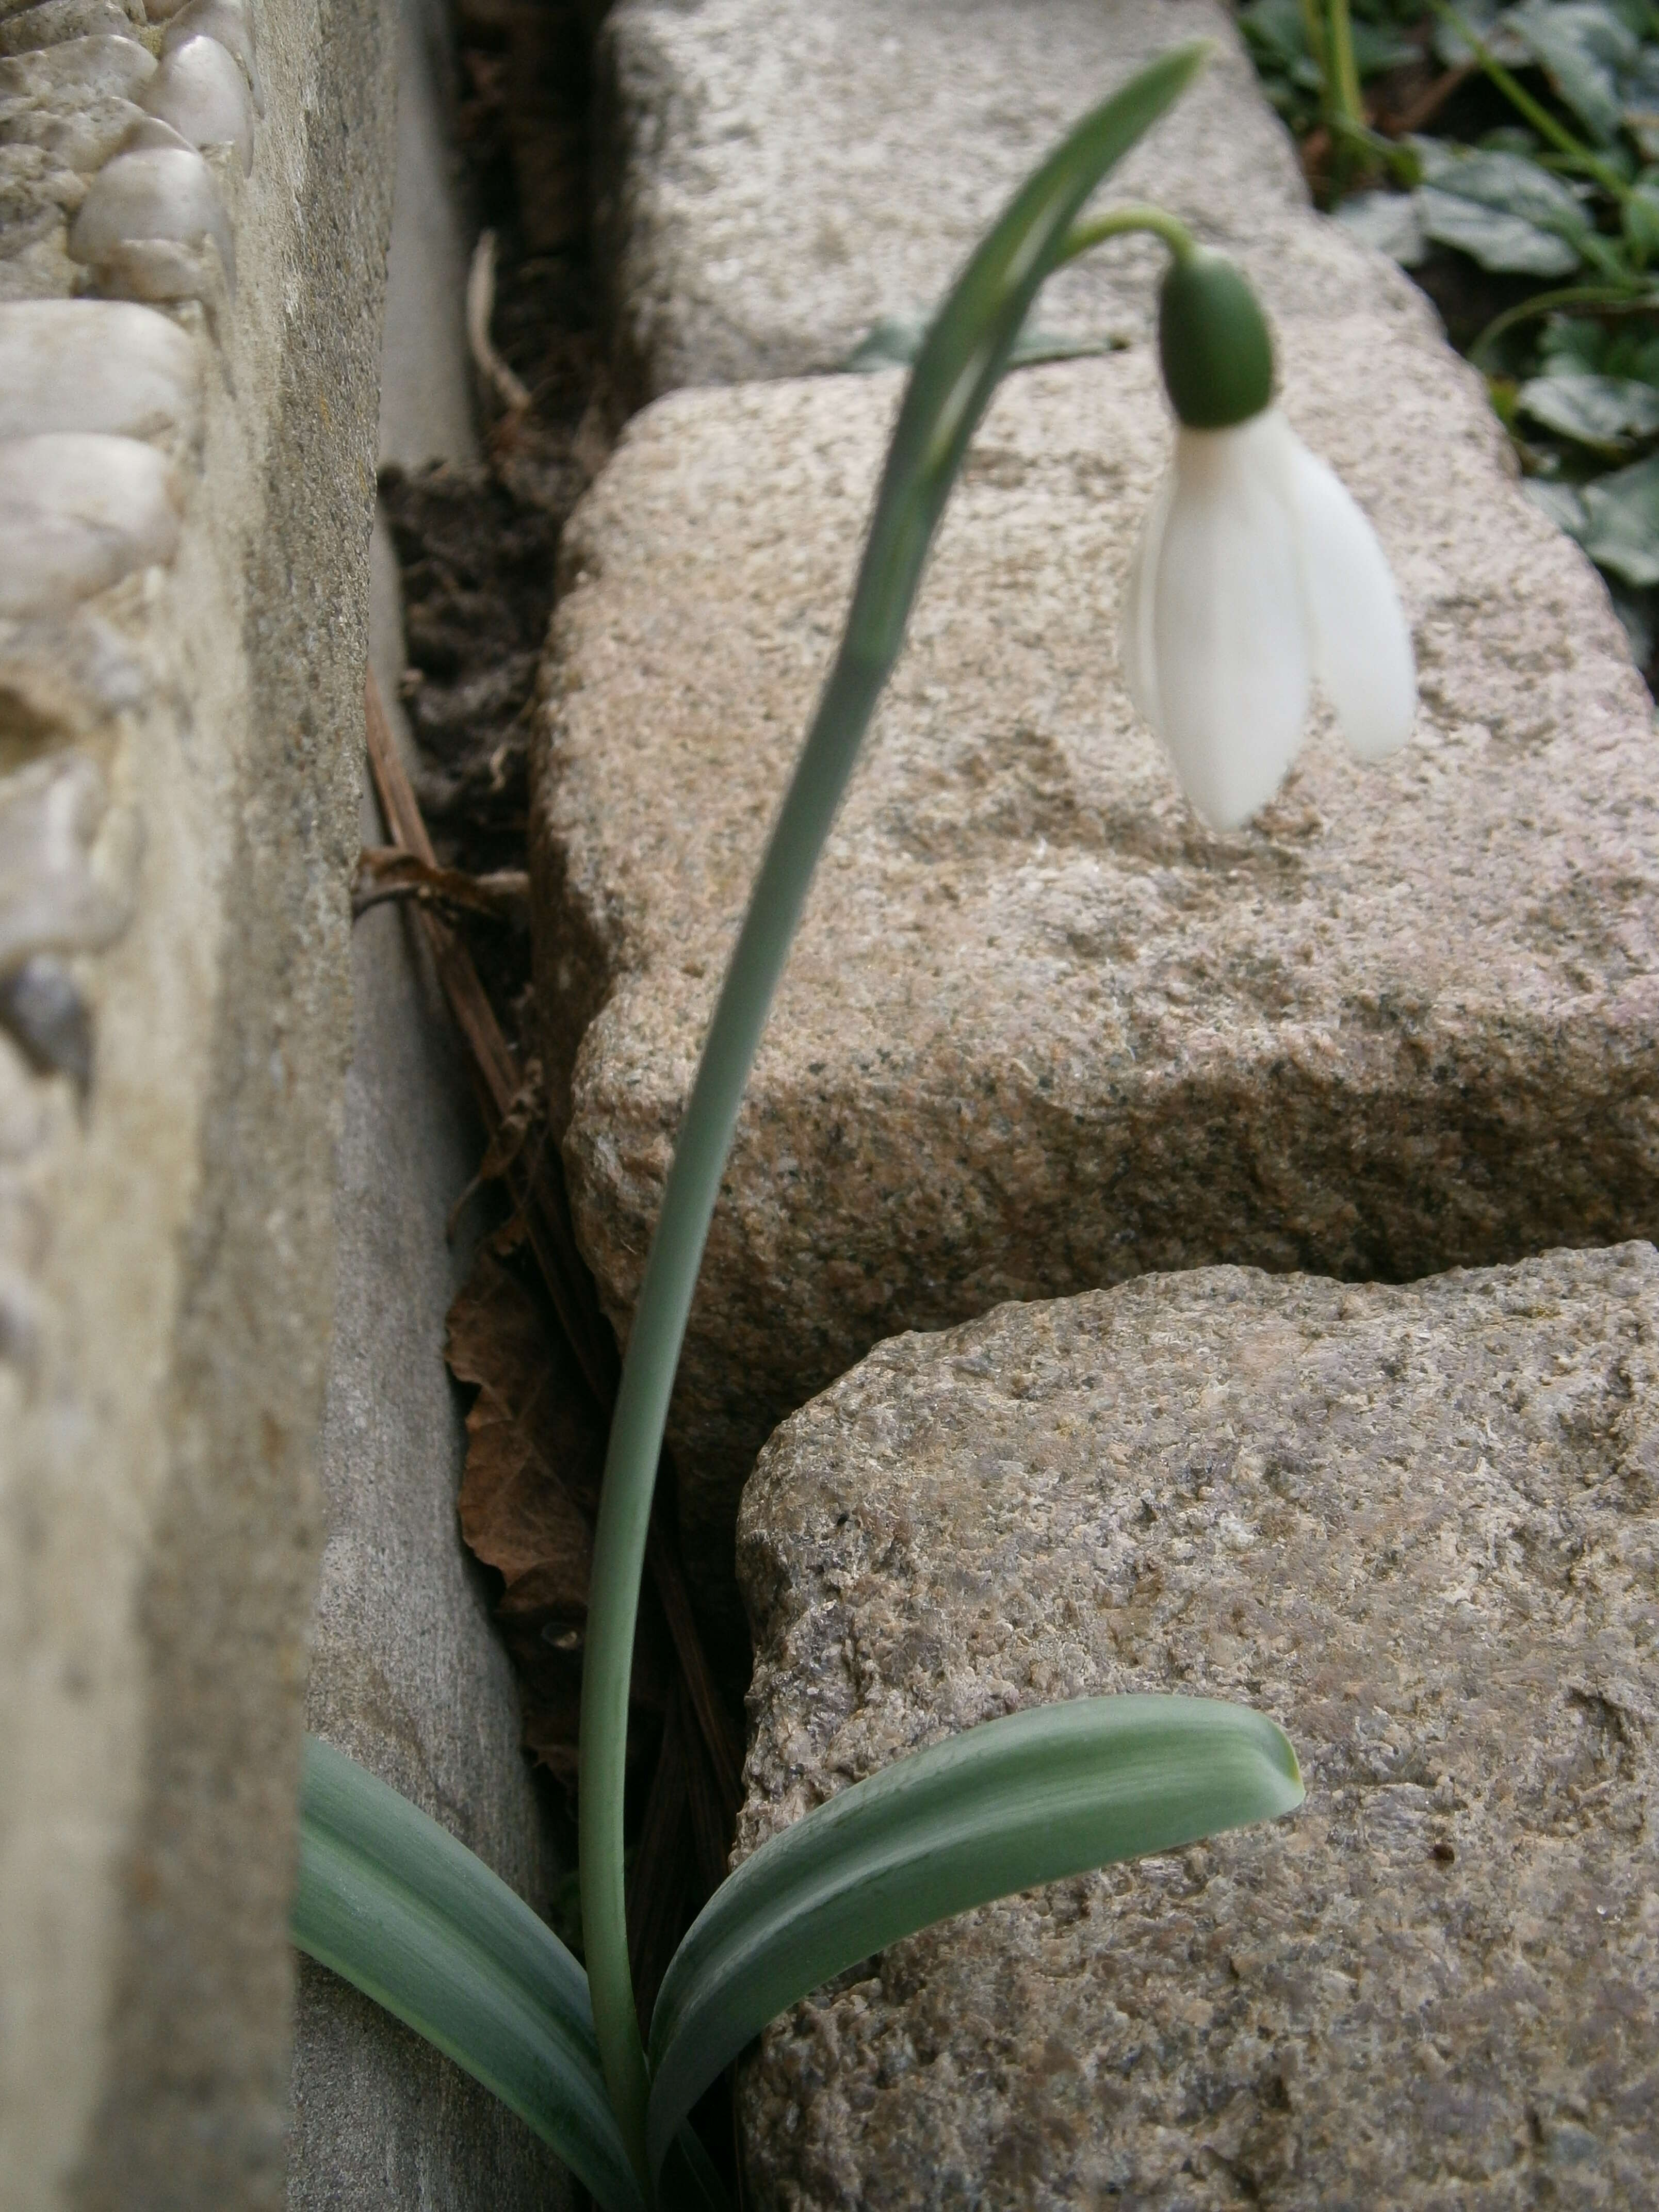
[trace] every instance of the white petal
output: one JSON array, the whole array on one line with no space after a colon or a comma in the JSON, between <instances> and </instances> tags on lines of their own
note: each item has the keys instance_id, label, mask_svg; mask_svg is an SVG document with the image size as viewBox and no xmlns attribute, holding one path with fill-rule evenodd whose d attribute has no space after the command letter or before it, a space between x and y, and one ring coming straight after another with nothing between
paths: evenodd
<instances>
[{"instance_id":1,"label":"white petal","mask_svg":"<svg viewBox=\"0 0 1659 2212\"><path fill-rule=\"evenodd\" d=\"M1310 651L1292 515L1278 468L1278 419L1272 410L1237 428L1218 431L1177 430L1172 496L1152 580L1153 669L1160 714L1158 730L1194 810L1214 829L1237 828L1273 795L1300 744L1310 687Z\"/></svg>"},{"instance_id":2,"label":"white petal","mask_svg":"<svg viewBox=\"0 0 1659 2212\"><path fill-rule=\"evenodd\" d=\"M1126 685L1136 710L1156 732L1160 728L1160 718L1153 647L1152 575L1156 572L1160 548L1174 489L1174 470L1165 470L1143 523L1124 591L1120 613L1120 659Z\"/></svg>"},{"instance_id":3,"label":"white petal","mask_svg":"<svg viewBox=\"0 0 1659 2212\"><path fill-rule=\"evenodd\" d=\"M1379 760L1400 748L1410 733L1417 701L1412 641L1393 577L1371 526L1339 478L1287 431L1291 489L1297 516L1304 559L1303 582L1310 623L1314 672L1351 745L1364 760Z\"/></svg>"}]
</instances>

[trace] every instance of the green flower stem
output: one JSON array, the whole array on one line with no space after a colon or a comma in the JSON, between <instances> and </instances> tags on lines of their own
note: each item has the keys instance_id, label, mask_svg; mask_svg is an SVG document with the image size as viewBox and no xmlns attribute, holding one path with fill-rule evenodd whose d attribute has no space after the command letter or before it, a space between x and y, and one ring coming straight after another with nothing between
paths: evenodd
<instances>
[{"instance_id":1,"label":"green flower stem","mask_svg":"<svg viewBox=\"0 0 1659 2212\"><path fill-rule=\"evenodd\" d=\"M1209 57L1210 43L1200 40L1168 52L1085 118L1021 189L963 272L924 342L899 413L842 645L777 822L718 1002L680 1133L630 1333L611 1437L593 1553L580 1724L580 1845L585 1949L598 2050L631 2163L649 2195L646 2124L648 2078L629 1968L623 1874L623 1792L629 1673L651 1502L680 1346L744 1085L814 869L878 694L896 659L929 546L957 471L1042 283L1054 265L1084 204L1109 170L1180 95Z\"/></svg>"},{"instance_id":2,"label":"green flower stem","mask_svg":"<svg viewBox=\"0 0 1659 2212\"><path fill-rule=\"evenodd\" d=\"M1054 258L1055 268L1073 260L1102 243L1121 235L1141 234L1154 235L1165 244L1177 264L1189 263L1198 250L1195 240L1184 224L1164 210L1151 205L1133 204L1115 210L1079 223L1068 233Z\"/></svg>"},{"instance_id":3,"label":"green flower stem","mask_svg":"<svg viewBox=\"0 0 1659 2212\"><path fill-rule=\"evenodd\" d=\"M1334 131L1364 133L1368 126L1356 60L1348 0L1329 0L1328 78L1330 122Z\"/></svg>"}]
</instances>

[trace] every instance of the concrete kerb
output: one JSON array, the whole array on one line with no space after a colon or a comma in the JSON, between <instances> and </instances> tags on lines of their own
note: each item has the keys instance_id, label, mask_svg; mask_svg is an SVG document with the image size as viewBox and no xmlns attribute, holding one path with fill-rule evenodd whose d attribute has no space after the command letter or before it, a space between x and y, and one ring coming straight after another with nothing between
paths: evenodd
<instances>
[{"instance_id":1,"label":"concrete kerb","mask_svg":"<svg viewBox=\"0 0 1659 2212\"><path fill-rule=\"evenodd\" d=\"M359 920L353 936L353 1040L340 1158L337 1295L319 1458L326 1532L307 1696L307 1724L442 1821L538 1910L546 1908L556 1869L520 1745L520 1717L511 1665L489 1620L483 1577L463 1548L454 1510L466 1438L442 1352L446 1314L471 1252L468 1236L448 1237L449 1217L483 1148L463 1060L414 915L385 906ZM301 1960L294 2055L289 2212L402 2212L416 2202L434 2212L547 2212L568 2195L565 2169L519 2119L448 2060L328 1972ZM465 216L454 186L434 51L447 24L416 0L399 18L398 156L382 356L380 450L382 464L476 461L465 329ZM398 695L405 658L396 552L379 520L371 550L370 655L388 719L412 752ZM362 824L365 844L383 843L386 831L366 789Z\"/></svg>"},{"instance_id":2,"label":"concrete kerb","mask_svg":"<svg viewBox=\"0 0 1659 2212\"><path fill-rule=\"evenodd\" d=\"M331 1184L348 1025L346 880L355 845L379 314L390 195L388 13L294 0L193 0L184 10L76 1L7 14L0 70L0 162L18 182L0 244L0 349L9 368L0 459L0 818L3 1355L0 1893L0 2167L19 2212L109 2205L273 2206L281 2201L292 1967L287 1939L306 1632L319 1544L313 1455L331 1301ZM9 835L28 808L52 835Z\"/></svg>"}]
</instances>

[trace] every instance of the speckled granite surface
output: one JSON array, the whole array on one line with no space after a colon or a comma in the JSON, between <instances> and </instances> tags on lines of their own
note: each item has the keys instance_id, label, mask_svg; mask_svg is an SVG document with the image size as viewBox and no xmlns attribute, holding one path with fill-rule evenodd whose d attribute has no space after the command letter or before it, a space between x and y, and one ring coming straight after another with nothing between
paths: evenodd
<instances>
[{"instance_id":1,"label":"speckled granite surface","mask_svg":"<svg viewBox=\"0 0 1659 2212\"><path fill-rule=\"evenodd\" d=\"M1127 703L1116 671L1115 601L1168 435L1146 352L1023 372L1005 386L975 446L896 675L820 873L751 1085L694 1313L672 1420L688 1545L711 1606L729 1585L731 1529L741 1480L775 1423L888 1334L1160 1269L1228 1261L1385 1279L1650 1231L1656 1223L1655 890L1659 885L1659 761L1650 704L1598 579L1511 483L1480 386L1392 293L1376 312L1281 325L1286 410L1369 507L1395 567L1417 637L1423 703L1415 741L1382 769L1362 769L1322 726L1279 801L1237 836L1203 833ZM542 1003L568 1016L547 1056L574 1078L566 1153L580 1232L606 1305L624 1334L701 1036L773 810L833 646L898 382L842 378L677 394L639 417L566 536L534 830Z\"/></svg>"},{"instance_id":2,"label":"speckled granite surface","mask_svg":"<svg viewBox=\"0 0 1659 2212\"><path fill-rule=\"evenodd\" d=\"M1104 198L1158 202L1189 222L1210 243L1257 254L1279 313L1333 314L1370 303L1378 279L1366 262L1308 224L1306 190L1291 141L1261 96L1228 9L1204 0L624 0L609 11L599 43L600 232L609 256L618 368L643 397L680 386L769 379L836 369L882 316L912 317L933 306L1008 197L1083 109L1176 42L1208 37L1217 50L1206 76L1109 179ZM1098 341L1146 337L1161 252L1142 240L1075 264L1047 287L1040 315L1044 330Z\"/></svg>"},{"instance_id":3,"label":"speckled granite surface","mask_svg":"<svg viewBox=\"0 0 1659 2212\"><path fill-rule=\"evenodd\" d=\"M1006 1902L901 1944L774 2024L741 2084L751 2205L794 2211L1132 2205L1139 2212L1343 2212L1650 2206L1659 2194L1659 1850L1653 1827L1659 1614L1659 1258L1638 1243L1389 1289L1217 1268L995 1314L947 1334L895 1339L789 1421L769 1444L744 1498L739 1559L758 1645L742 1850L901 1753L1018 1705L1128 1688L1235 1697L1273 1713L1297 1745L1310 1796L1291 1820Z\"/></svg>"}]
</instances>

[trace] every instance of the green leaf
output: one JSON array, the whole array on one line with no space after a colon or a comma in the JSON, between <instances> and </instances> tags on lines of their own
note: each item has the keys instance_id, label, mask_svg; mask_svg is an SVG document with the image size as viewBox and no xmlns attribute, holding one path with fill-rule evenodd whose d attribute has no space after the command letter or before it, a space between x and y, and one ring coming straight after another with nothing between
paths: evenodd
<instances>
[{"instance_id":1,"label":"green leaf","mask_svg":"<svg viewBox=\"0 0 1659 2212\"><path fill-rule=\"evenodd\" d=\"M1340 204L1335 219L1365 243L1391 257L1401 266L1410 269L1418 266L1427 254L1429 244L1418 214L1413 194L1376 191L1356 195Z\"/></svg>"},{"instance_id":2,"label":"green leaf","mask_svg":"<svg viewBox=\"0 0 1659 2212\"><path fill-rule=\"evenodd\" d=\"M931 325L932 317L892 316L880 319L841 366L842 374L871 374L914 365ZM1021 331L1008 357L1009 368L1098 355L1115 349L1114 340L1066 337L1037 329L1028 324Z\"/></svg>"},{"instance_id":3,"label":"green leaf","mask_svg":"<svg viewBox=\"0 0 1659 2212\"><path fill-rule=\"evenodd\" d=\"M608 2212L644 2212L644 2204L609 2102L595 2045L586 1978L576 1961L527 1905L458 1840L359 1765L313 1737L304 1748L300 1873L291 1929L296 1946L349 1981L482 2081L546 2142Z\"/></svg>"},{"instance_id":4,"label":"green leaf","mask_svg":"<svg viewBox=\"0 0 1659 2212\"><path fill-rule=\"evenodd\" d=\"M1527 66L1533 59L1529 49L1508 27L1496 0L1461 0L1455 12L1481 40L1495 61L1512 68ZM1474 58L1473 47L1445 15L1437 15L1433 43L1435 53L1447 68L1463 67Z\"/></svg>"},{"instance_id":5,"label":"green leaf","mask_svg":"<svg viewBox=\"0 0 1659 2212\"><path fill-rule=\"evenodd\" d=\"M1294 1754L1283 1733L1263 1716L1218 1701L1126 1695L1037 1708L984 1724L911 1756L841 1793L763 1845L722 1885L686 1936L665 1977L652 2026L651 2158L654 2165L702 2089L777 2013L849 1966L922 1927L1002 1896L1097 1867L1187 1844L1231 1826L1283 1814L1301 1803L1304 1792Z\"/></svg>"},{"instance_id":6,"label":"green leaf","mask_svg":"<svg viewBox=\"0 0 1659 2212\"><path fill-rule=\"evenodd\" d=\"M1601 374L1554 374L1528 381L1518 394L1519 407L1533 420L1571 441L1598 450L1617 452L1635 440L1659 434L1659 391L1638 380Z\"/></svg>"},{"instance_id":7,"label":"green leaf","mask_svg":"<svg viewBox=\"0 0 1659 2212\"><path fill-rule=\"evenodd\" d=\"M1549 374L1596 374L1603 370L1608 346L1607 334L1602 325L1590 318L1553 314L1547 319L1539 341L1540 356Z\"/></svg>"},{"instance_id":8,"label":"green leaf","mask_svg":"<svg viewBox=\"0 0 1659 2212\"><path fill-rule=\"evenodd\" d=\"M1424 234L1432 240L1462 250L1483 267L1495 272L1559 277L1579 267L1582 255L1565 239L1540 228L1524 217L1433 186L1423 186L1415 196L1417 215Z\"/></svg>"},{"instance_id":9,"label":"green leaf","mask_svg":"<svg viewBox=\"0 0 1659 2212\"><path fill-rule=\"evenodd\" d=\"M1595 564L1630 585L1639 587L1659 585L1659 454L1584 485L1580 494L1587 523L1579 541Z\"/></svg>"},{"instance_id":10,"label":"green leaf","mask_svg":"<svg viewBox=\"0 0 1659 2212\"><path fill-rule=\"evenodd\" d=\"M1521 487L1526 497L1563 532L1582 544L1589 526L1579 490L1571 484L1541 478L1528 478Z\"/></svg>"},{"instance_id":11,"label":"green leaf","mask_svg":"<svg viewBox=\"0 0 1659 2212\"><path fill-rule=\"evenodd\" d=\"M1559 99L1601 145L1613 143L1621 121L1620 72L1635 60L1639 41L1613 9L1592 0L1525 0L1525 4L1508 10L1502 21L1542 69Z\"/></svg>"},{"instance_id":12,"label":"green leaf","mask_svg":"<svg viewBox=\"0 0 1659 2212\"><path fill-rule=\"evenodd\" d=\"M1636 265L1644 266L1659 252L1659 190L1644 182L1633 186L1626 197L1621 210L1622 230Z\"/></svg>"},{"instance_id":13,"label":"green leaf","mask_svg":"<svg viewBox=\"0 0 1659 2212\"><path fill-rule=\"evenodd\" d=\"M1409 141L1422 166L1423 183L1416 197L1419 217L1428 236L1469 252L1481 265L1493 270L1550 276L1565 275L1583 258L1599 258L1592 224L1579 193L1536 161L1517 153L1498 150L1461 152L1441 142L1419 137Z\"/></svg>"}]
</instances>

